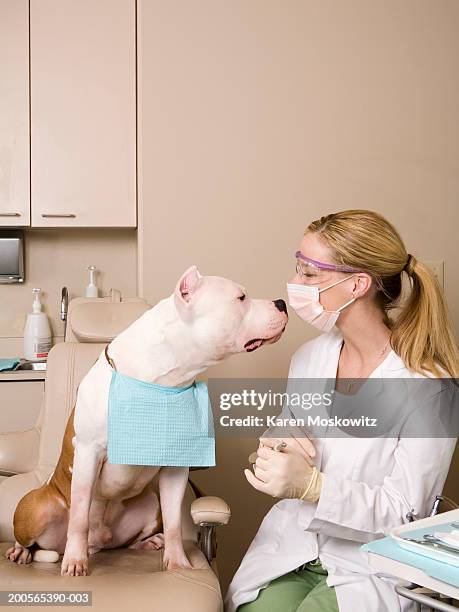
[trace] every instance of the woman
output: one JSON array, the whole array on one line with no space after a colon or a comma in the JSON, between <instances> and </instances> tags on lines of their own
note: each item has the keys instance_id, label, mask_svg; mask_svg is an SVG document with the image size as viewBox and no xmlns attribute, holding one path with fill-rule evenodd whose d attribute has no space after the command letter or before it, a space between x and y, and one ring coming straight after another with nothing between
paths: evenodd
<instances>
[{"instance_id":1,"label":"woman","mask_svg":"<svg viewBox=\"0 0 459 612\"><path fill-rule=\"evenodd\" d=\"M448 433L442 438L385 437L363 438L349 436L319 437L312 441L291 439L282 450L278 440L262 438L253 472L246 470L245 475L253 488L281 499L265 517L229 588L226 603L228 612L354 612L356 606L366 612L392 612L406 608L393 589L394 579L371 571L366 554L360 550L362 544L387 534L391 528L404 523L409 517L426 517L436 494L441 493L456 442ZM331 380L337 393L359 393L359 379L459 377L459 360L442 293L428 269L407 252L396 229L379 214L364 210L348 210L325 216L309 225L297 253L297 273L292 283L287 285L290 306L306 321L325 333L301 346L292 357L288 381L300 378ZM409 280L407 298L400 304L402 281ZM396 306L399 312L389 319L389 311Z\"/></svg>"}]
</instances>

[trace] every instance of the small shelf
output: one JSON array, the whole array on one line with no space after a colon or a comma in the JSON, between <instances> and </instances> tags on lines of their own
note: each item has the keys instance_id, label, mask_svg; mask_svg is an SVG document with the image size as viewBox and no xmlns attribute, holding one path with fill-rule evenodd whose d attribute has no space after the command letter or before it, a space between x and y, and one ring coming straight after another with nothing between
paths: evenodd
<instances>
[{"instance_id":1,"label":"small shelf","mask_svg":"<svg viewBox=\"0 0 459 612\"><path fill-rule=\"evenodd\" d=\"M0 372L0 382L13 382L32 381L36 381L45 380L46 376L46 371L28 370L12 370Z\"/></svg>"}]
</instances>

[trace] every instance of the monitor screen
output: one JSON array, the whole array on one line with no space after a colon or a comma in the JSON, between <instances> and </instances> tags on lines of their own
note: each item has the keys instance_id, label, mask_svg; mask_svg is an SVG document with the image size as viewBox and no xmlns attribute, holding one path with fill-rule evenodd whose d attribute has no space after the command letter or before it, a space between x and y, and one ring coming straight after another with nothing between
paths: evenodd
<instances>
[{"instance_id":1,"label":"monitor screen","mask_svg":"<svg viewBox=\"0 0 459 612\"><path fill-rule=\"evenodd\" d=\"M18 276L20 273L20 256L21 242L19 238L15 237L0 237L0 276Z\"/></svg>"}]
</instances>

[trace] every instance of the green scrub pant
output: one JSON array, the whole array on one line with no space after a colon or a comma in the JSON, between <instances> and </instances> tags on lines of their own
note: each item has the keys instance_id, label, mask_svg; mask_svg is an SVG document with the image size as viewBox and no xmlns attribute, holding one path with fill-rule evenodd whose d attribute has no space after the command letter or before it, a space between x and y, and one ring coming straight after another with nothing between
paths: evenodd
<instances>
[{"instance_id":1,"label":"green scrub pant","mask_svg":"<svg viewBox=\"0 0 459 612\"><path fill-rule=\"evenodd\" d=\"M242 605L237 608L237 612L339 612L339 610L334 587L329 587L326 583L327 572L321 565L319 559L306 564L299 570L292 571L270 582L268 586L260 591L256 600Z\"/></svg>"}]
</instances>

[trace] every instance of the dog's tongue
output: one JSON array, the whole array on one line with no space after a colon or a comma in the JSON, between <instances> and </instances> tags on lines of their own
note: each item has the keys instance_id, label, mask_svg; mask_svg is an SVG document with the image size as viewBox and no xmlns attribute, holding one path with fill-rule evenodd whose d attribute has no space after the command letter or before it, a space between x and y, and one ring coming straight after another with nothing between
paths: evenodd
<instances>
[{"instance_id":1,"label":"dog's tongue","mask_svg":"<svg viewBox=\"0 0 459 612\"><path fill-rule=\"evenodd\" d=\"M244 347L248 353L260 347L263 342L263 339L253 339L249 341L244 345Z\"/></svg>"}]
</instances>

